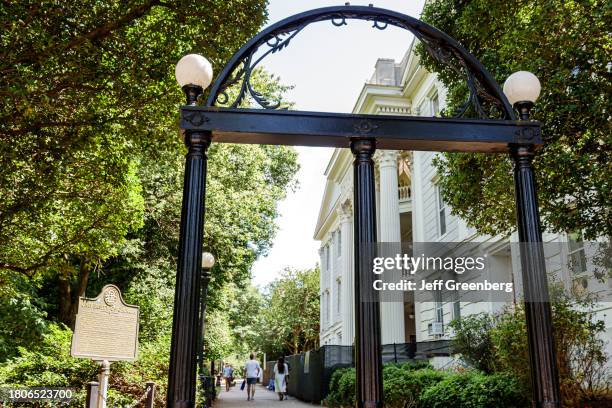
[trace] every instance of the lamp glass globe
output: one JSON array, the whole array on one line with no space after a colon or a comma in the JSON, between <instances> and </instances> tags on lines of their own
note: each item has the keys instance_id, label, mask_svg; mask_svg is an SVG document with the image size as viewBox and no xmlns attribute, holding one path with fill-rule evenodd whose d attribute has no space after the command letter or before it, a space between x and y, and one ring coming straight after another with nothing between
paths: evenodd
<instances>
[{"instance_id":1,"label":"lamp glass globe","mask_svg":"<svg viewBox=\"0 0 612 408\"><path fill-rule=\"evenodd\" d=\"M504 93L512 105L518 102L529 102L534 103L540 95L541 87L539 80L533 73L526 71L519 71L510 75L505 82L503 88Z\"/></svg>"},{"instance_id":2,"label":"lamp glass globe","mask_svg":"<svg viewBox=\"0 0 612 408\"><path fill-rule=\"evenodd\" d=\"M215 259L213 255L212 254L208 252L204 252L202 255L202 268L204 268L209 269L213 267L215 263Z\"/></svg>"},{"instance_id":3,"label":"lamp glass globe","mask_svg":"<svg viewBox=\"0 0 612 408\"><path fill-rule=\"evenodd\" d=\"M202 56L197 54L188 54L181 58L176 65L175 72L176 79L180 86L182 87L186 85L194 85L202 87L202 89L206 89L211 83L213 76L212 66L208 60Z\"/></svg>"}]
</instances>

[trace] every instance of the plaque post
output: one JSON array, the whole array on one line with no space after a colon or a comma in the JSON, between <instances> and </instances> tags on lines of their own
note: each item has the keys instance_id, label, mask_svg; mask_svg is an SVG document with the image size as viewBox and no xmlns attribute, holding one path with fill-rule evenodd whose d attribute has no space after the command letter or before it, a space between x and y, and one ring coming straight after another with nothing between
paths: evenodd
<instances>
[{"instance_id":1,"label":"plaque post","mask_svg":"<svg viewBox=\"0 0 612 408\"><path fill-rule=\"evenodd\" d=\"M98 391L99 387L99 383L94 381L88 382L87 389L86 404L86 408L97 408Z\"/></svg>"},{"instance_id":2,"label":"plaque post","mask_svg":"<svg viewBox=\"0 0 612 408\"><path fill-rule=\"evenodd\" d=\"M108 360L99 361L100 366L99 377L98 400L97 408L106 408L107 389L108 385L108 380L110 372L110 364Z\"/></svg>"},{"instance_id":3,"label":"plaque post","mask_svg":"<svg viewBox=\"0 0 612 408\"><path fill-rule=\"evenodd\" d=\"M147 396L145 400L145 408L153 408L154 406L155 392L155 383L153 382L146 382L146 390Z\"/></svg>"}]
</instances>

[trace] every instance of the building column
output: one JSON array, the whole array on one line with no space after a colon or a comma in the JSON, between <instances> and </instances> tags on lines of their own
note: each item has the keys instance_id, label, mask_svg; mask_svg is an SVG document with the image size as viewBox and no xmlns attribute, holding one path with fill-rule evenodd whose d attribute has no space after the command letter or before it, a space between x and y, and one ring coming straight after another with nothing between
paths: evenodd
<instances>
[{"instance_id":1,"label":"building column","mask_svg":"<svg viewBox=\"0 0 612 408\"><path fill-rule=\"evenodd\" d=\"M320 262L320 295L319 293L320 301L320 325L319 344L323 346L323 336L325 329L324 330L325 322L325 313L324 306L325 308L324 293L324 284L323 286L325 272L324 268L325 264L324 265L325 259L324 260L325 252L324 245L322 245L318 252L319 252Z\"/></svg>"},{"instance_id":2,"label":"building column","mask_svg":"<svg viewBox=\"0 0 612 408\"><path fill-rule=\"evenodd\" d=\"M398 188L399 188L398 175L398 152L390 150L379 151L378 161L380 178L380 204L379 208L380 220L380 237L379 241L383 243L396 243L398 249L400 248L401 236ZM405 343L405 338L404 306L402 301L382 301L381 308L382 344ZM393 278L399 280L399 276Z\"/></svg>"},{"instance_id":3,"label":"building column","mask_svg":"<svg viewBox=\"0 0 612 408\"><path fill-rule=\"evenodd\" d=\"M354 341L354 262L353 247L354 243L353 232L353 217L351 204L348 200L342 204L338 210L341 232L341 259L342 263L341 280L342 302L341 306L342 320L342 345L352 345Z\"/></svg>"}]
</instances>

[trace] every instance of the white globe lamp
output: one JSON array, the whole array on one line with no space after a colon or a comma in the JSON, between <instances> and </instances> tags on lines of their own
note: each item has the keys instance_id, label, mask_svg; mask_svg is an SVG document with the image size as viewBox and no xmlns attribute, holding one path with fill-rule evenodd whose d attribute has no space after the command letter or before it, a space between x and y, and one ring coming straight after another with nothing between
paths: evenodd
<instances>
[{"instance_id":1,"label":"white globe lamp","mask_svg":"<svg viewBox=\"0 0 612 408\"><path fill-rule=\"evenodd\" d=\"M202 94L204 89L208 87L212 81L213 77L213 71L210 62L202 56L197 54L188 54L181 58L176 65L175 72L175 76L178 83L185 92L187 96L187 103L190 105L195 105L198 96Z\"/></svg>"},{"instance_id":2,"label":"white globe lamp","mask_svg":"<svg viewBox=\"0 0 612 408\"><path fill-rule=\"evenodd\" d=\"M202 255L202 261L201 265L203 269L210 269L214 266L215 262L215 258L212 254L208 252L204 252Z\"/></svg>"},{"instance_id":3,"label":"white globe lamp","mask_svg":"<svg viewBox=\"0 0 612 408\"><path fill-rule=\"evenodd\" d=\"M533 73L526 71L519 71L510 75L505 82L503 87L503 91L511 105L518 110L521 116L521 119L528 120L529 116L529 111L533 106L540 94L541 90L541 85L539 80Z\"/></svg>"}]
</instances>

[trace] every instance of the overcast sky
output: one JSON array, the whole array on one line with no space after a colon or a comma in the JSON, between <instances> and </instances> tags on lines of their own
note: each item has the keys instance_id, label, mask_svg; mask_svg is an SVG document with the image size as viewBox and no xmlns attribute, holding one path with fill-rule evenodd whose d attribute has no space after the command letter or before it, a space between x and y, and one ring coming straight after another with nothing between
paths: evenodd
<instances>
[{"instance_id":1,"label":"overcast sky","mask_svg":"<svg viewBox=\"0 0 612 408\"><path fill-rule=\"evenodd\" d=\"M398 61L402 59L413 37L409 32L392 27L382 31L371 27L372 23L347 19L347 26L335 27L330 21L311 24L292 40L288 47L266 58L262 65L269 71L280 76L283 83L296 87L286 95L287 100L295 102L295 109L301 110L339 112L351 112L363 84L371 77L377 58L392 58ZM268 256L257 261L253 269L253 284L263 286L275 279L284 267L311 268L318 262L318 243L312 239L325 184L324 172L332 151L328 148L312 148L298 147L300 168L298 175L299 189L279 204L280 216L277 220L279 228L273 247ZM342 5L342 1L316 0L271 0L269 7L269 25L297 13L320 7ZM376 7L386 8L416 17L421 11L424 0L381 0L373 2ZM369 2L353 2L352 5L367 5Z\"/></svg>"}]
</instances>

